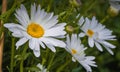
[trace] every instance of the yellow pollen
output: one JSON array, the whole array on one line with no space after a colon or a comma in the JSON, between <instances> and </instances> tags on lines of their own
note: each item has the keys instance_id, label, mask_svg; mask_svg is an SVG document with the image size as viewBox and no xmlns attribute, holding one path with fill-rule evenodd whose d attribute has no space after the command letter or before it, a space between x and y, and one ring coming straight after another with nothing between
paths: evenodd
<instances>
[{"instance_id":1,"label":"yellow pollen","mask_svg":"<svg viewBox=\"0 0 120 72\"><path fill-rule=\"evenodd\" d=\"M94 33L95 32L90 29L89 28L87 32L88 36L92 37Z\"/></svg>"},{"instance_id":2,"label":"yellow pollen","mask_svg":"<svg viewBox=\"0 0 120 72\"><path fill-rule=\"evenodd\" d=\"M72 49L72 54L76 54L78 52L74 49Z\"/></svg>"},{"instance_id":3,"label":"yellow pollen","mask_svg":"<svg viewBox=\"0 0 120 72\"><path fill-rule=\"evenodd\" d=\"M42 37L44 34L44 30L40 25L35 23L32 23L28 25L27 29L27 33L33 37L38 38Z\"/></svg>"}]
</instances>

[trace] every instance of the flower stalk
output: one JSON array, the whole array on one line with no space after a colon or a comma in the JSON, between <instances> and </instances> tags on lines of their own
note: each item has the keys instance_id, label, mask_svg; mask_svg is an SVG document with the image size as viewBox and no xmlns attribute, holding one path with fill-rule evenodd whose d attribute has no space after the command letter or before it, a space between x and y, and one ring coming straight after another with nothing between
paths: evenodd
<instances>
[{"instance_id":1,"label":"flower stalk","mask_svg":"<svg viewBox=\"0 0 120 72\"><path fill-rule=\"evenodd\" d=\"M13 67L14 61L14 54L15 50L14 52L15 46L14 47L15 43L15 38L12 38L12 42L11 51L11 61L10 68L10 72L13 72L14 65Z\"/></svg>"},{"instance_id":2,"label":"flower stalk","mask_svg":"<svg viewBox=\"0 0 120 72\"><path fill-rule=\"evenodd\" d=\"M108 16L107 14L101 21L100 23L104 23L106 20L110 18L109 14Z\"/></svg>"},{"instance_id":3,"label":"flower stalk","mask_svg":"<svg viewBox=\"0 0 120 72\"><path fill-rule=\"evenodd\" d=\"M60 66L57 70L57 72L61 72L71 61L72 60L68 60L67 62Z\"/></svg>"},{"instance_id":4,"label":"flower stalk","mask_svg":"<svg viewBox=\"0 0 120 72\"><path fill-rule=\"evenodd\" d=\"M52 65L55 55L56 54L54 54L51 59L47 68L49 70Z\"/></svg>"},{"instance_id":5,"label":"flower stalk","mask_svg":"<svg viewBox=\"0 0 120 72\"><path fill-rule=\"evenodd\" d=\"M3 51L4 39L4 32L2 32L3 26L3 21L0 21L0 31L1 29L0 38L0 72L2 72L2 59ZM2 0L2 15L5 11L6 13L7 5L7 0Z\"/></svg>"},{"instance_id":6,"label":"flower stalk","mask_svg":"<svg viewBox=\"0 0 120 72\"><path fill-rule=\"evenodd\" d=\"M20 72L24 72L23 65L25 59L25 55L28 48L28 44L27 42L24 46L24 48L21 56L20 67Z\"/></svg>"}]
</instances>

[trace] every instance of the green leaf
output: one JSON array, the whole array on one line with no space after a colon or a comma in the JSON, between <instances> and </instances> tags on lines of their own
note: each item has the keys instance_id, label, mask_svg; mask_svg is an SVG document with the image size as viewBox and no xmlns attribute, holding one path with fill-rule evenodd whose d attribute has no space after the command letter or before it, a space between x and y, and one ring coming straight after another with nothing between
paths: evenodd
<instances>
[{"instance_id":1,"label":"green leaf","mask_svg":"<svg viewBox=\"0 0 120 72\"><path fill-rule=\"evenodd\" d=\"M34 67L26 67L25 69L28 71L39 71L41 70L37 67L33 66Z\"/></svg>"}]
</instances>

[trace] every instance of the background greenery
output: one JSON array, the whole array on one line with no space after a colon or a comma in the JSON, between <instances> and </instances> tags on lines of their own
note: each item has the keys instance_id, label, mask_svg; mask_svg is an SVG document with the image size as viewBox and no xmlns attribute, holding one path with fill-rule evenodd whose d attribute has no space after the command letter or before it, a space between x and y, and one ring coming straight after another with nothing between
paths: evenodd
<instances>
[{"instance_id":1,"label":"background greenery","mask_svg":"<svg viewBox=\"0 0 120 72\"><path fill-rule=\"evenodd\" d=\"M73 27L77 27L77 21L76 16L80 13L81 16L92 18L92 16L96 16L97 20L103 24L109 29L112 30L114 35L116 35L116 41L114 41L110 42L116 46L116 49L113 49L114 53L114 55L110 55L104 48L104 51L102 52L98 51L97 48L89 48L85 51L88 56L92 55L96 57L95 61L98 66L97 68L93 68L92 66L93 72L120 72L120 13L116 16L113 17L109 16L108 12L107 12L110 5L108 0L81 0L81 4L79 5L78 3L77 5L73 2L72 1L74 0L6 0L8 1L7 5L7 12L1 15L0 14L0 19L3 20L4 23L9 22L9 23L13 22L17 22L16 19L14 15L15 11L15 9L19 8L20 4L24 4L28 11L29 12L30 12L30 8L32 3L40 4L42 9L45 9L45 11L50 12L54 12L54 14L59 16L59 22L66 22L68 26L69 25L71 25ZM85 72L84 68L77 62L75 62L75 63L71 61L71 55L63 49L59 48L55 48L57 49L57 52L55 53L51 52L48 48L44 49L41 50L41 57L37 58L35 57L30 49L27 49L27 53L24 55L22 55L23 49L26 46L23 46L17 50L16 50L14 45L18 39L12 37L11 32L7 32L9 31L6 29L4 29L5 33L5 42L4 46L3 63L3 72L10 72L11 60L11 47L14 47L14 65L13 63L14 70L12 71L16 72L20 72L19 71L20 60L24 59L24 72L29 72L27 71L34 72L36 69L37 71L36 65L37 63L41 63L51 72L58 72L56 71L65 72ZM78 30L74 30L72 33L77 33L81 32L77 29ZM87 46L87 40L85 37L85 40L84 45ZM1 9L2 3L1 1L0 4L0 11ZM71 34L71 32L67 32L69 33ZM26 44L27 46L27 43Z\"/></svg>"}]
</instances>

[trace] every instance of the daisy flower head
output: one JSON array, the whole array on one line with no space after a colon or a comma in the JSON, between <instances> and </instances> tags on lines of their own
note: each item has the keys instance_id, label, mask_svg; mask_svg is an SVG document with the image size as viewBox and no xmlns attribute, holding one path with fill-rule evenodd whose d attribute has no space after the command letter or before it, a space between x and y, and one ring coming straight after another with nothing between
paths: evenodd
<instances>
[{"instance_id":1,"label":"daisy flower head","mask_svg":"<svg viewBox=\"0 0 120 72\"><path fill-rule=\"evenodd\" d=\"M96 58L93 56L86 56L84 52L86 49L85 47L84 49L84 47L81 43L80 39L78 38L76 34L72 34L71 38L67 35L66 45L66 49L73 57L72 56L72 61L75 61L73 62L77 61L85 68L87 72L91 72L92 71L91 66L96 67L97 67L97 66L93 60Z\"/></svg>"},{"instance_id":2,"label":"daisy flower head","mask_svg":"<svg viewBox=\"0 0 120 72\"><path fill-rule=\"evenodd\" d=\"M82 23L81 29L83 32L78 35L81 37L82 37L86 35L87 37L88 35L88 43L90 47L93 47L95 45L99 51L103 51L102 46L104 46L107 50L109 53L113 55L113 53L111 49L115 48L115 46L106 41L109 40L116 40L115 37L117 36L112 35L112 31L106 28L105 27L105 26L99 23L98 22L94 16L92 19L93 20L89 20L87 17L84 21L84 23L83 20L79 21L80 26L82 21L83 25Z\"/></svg>"},{"instance_id":3,"label":"daisy flower head","mask_svg":"<svg viewBox=\"0 0 120 72\"><path fill-rule=\"evenodd\" d=\"M42 71L34 71L37 72L50 72L48 71L47 70L44 66L39 63L38 62L37 67Z\"/></svg>"},{"instance_id":4,"label":"daisy flower head","mask_svg":"<svg viewBox=\"0 0 120 72\"><path fill-rule=\"evenodd\" d=\"M64 30L64 25L65 27L66 23L59 23L58 25L58 19L57 21L58 16L54 16L54 14L52 13L48 13L43 10L45 9L41 9L40 5L38 6L35 5L37 4L33 4L32 6L31 4L31 12L30 16L29 16L25 7L23 6L25 5L21 5L19 9L17 9L15 15L17 19L19 24L12 23L8 23L4 24L4 27L8 28L12 33L13 36L21 39L18 40L20 41L17 41L16 45L17 49L26 42L29 41L29 48L32 49L35 56L38 57L40 56L40 47L46 48L45 47L45 45L49 48L54 52L56 51L55 46L61 47L65 47L65 43L63 41L56 39L59 38L63 38L66 33Z\"/></svg>"}]
</instances>

